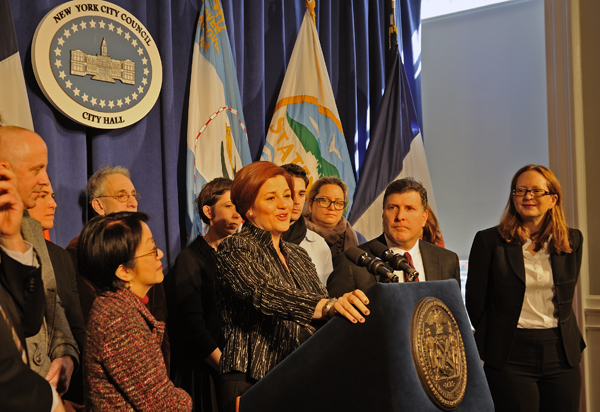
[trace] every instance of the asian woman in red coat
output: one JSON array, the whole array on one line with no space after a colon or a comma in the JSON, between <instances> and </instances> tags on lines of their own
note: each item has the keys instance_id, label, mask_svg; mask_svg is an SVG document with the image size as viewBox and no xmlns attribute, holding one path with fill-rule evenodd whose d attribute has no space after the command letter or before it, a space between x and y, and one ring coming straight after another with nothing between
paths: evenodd
<instances>
[{"instance_id":1,"label":"asian woman in red coat","mask_svg":"<svg viewBox=\"0 0 600 412\"><path fill-rule=\"evenodd\" d=\"M190 411L192 407L191 399L184 390L176 388L168 377L161 349L165 325L153 317L144 304L149 290L153 285L164 281L161 260L163 253L156 245L146 221L147 215L136 212L121 212L91 219L83 230L78 240L77 259L80 273L90 281L100 292L92 307L87 327L84 364L84 381L86 405L90 411Z\"/></svg>"}]
</instances>

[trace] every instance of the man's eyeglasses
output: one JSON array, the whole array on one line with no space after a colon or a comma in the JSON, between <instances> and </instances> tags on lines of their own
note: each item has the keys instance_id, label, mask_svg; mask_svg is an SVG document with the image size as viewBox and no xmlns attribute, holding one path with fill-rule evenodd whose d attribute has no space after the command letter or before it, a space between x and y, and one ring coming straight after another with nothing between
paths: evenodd
<instances>
[{"instance_id":1,"label":"man's eyeglasses","mask_svg":"<svg viewBox=\"0 0 600 412\"><path fill-rule=\"evenodd\" d=\"M542 189L527 189L519 188L517 189L513 189L512 194L519 197L528 195L527 194L527 193L531 192L532 196L537 197L542 197L547 195L554 194Z\"/></svg>"},{"instance_id":2,"label":"man's eyeglasses","mask_svg":"<svg viewBox=\"0 0 600 412\"><path fill-rule=\"evenodd\" d=\"M342 210L344 209L346 205L346 201L334 201L324 197L320 198L314 198L313 201L316 201L319 206L325 208L329 208L329 207L333 202L335 210Z\"/></svg>"},{"instance_id":3,"label":"man's eyeglasses","mask_svg":"<svg viewBox=\"0 0 600 412\"><path fill-rule=\"evenodd\" d=\"M126 203L128 201L130 197L134 197L137 201L139 201L141 197L141 195L138 191L138 193L132 194L122 193L118 195L114 196L102 195L104 196L98 196L98 198L102 198L107 197L114 198L118 200L122 203Z\"/></svg>"}]
</instances>

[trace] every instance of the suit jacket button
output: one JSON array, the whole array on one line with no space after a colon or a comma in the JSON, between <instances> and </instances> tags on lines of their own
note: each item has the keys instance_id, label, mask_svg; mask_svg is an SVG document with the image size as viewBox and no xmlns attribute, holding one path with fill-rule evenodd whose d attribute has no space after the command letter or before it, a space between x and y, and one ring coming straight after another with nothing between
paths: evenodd
<instances>
[{"instance_id":1,"label":"suit jacket button","mask_svg":"<svg viewBox=\"0 0 600 412\"><path fill-rule=\"evenodd\" d=\"M33 358L34 363L38 366L40 366L42 363L42 357L38 350L36 352Z\"/></svg>"}]
</instances>

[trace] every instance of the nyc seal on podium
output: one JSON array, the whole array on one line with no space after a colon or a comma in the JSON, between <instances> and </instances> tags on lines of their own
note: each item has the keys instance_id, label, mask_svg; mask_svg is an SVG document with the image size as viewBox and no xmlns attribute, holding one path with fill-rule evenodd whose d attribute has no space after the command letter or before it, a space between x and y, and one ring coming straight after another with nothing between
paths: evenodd
<instances>
[{"instance_id":1,"label":"nyc seal on podium","mask_svg":"<svg viewBox=\"0 0 600 412\"><path fill-rule=\"evenodd\" d=\"M50 11L38 25L32 43L32 64L37 81L44 94L57 109L70 118L86 126L104 129L122 128L134 124L145 116L156 103L162 84L162 65L157 45L149 32L134 15L118 6L106 1L85 1L77 0L64 3Z\"/></svg>"},{"instance_id":2,"label":"nyc seal on podium","mask_svg":"<svg viewBox=\"0 0 600 412\"><path fill-rule=\"evenodd\" d=\"M444 410L453 410L462 402L465 393L467 380L467 369L465 352L462 337L455 319L446 305L440 300L434 297L427 297L419 301L413 313L411 323L411 341L413 362L422 387L428 396L435 405Z\"/></svg>"}]
</instances>

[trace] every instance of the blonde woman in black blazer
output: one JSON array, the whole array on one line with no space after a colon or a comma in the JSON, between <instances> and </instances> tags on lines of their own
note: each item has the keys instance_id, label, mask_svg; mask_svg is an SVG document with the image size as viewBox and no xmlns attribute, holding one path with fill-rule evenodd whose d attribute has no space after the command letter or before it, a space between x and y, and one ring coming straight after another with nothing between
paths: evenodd
<instances>
[{"instance_id":1,"label":"blonde woman in black blazer","mask_svg":"<svg viewBox=\"0 0 600 412\"><path fill-rule=\"evenodd\" d=\"M511 181L511 194L499 225L477 233L470 252L468 278L466 288L466 306L475 331L475 338L497 412L508 411L578 411L581 382L579 364L585 344L577 325L572 305L581 263L583 237L579 230L567 228L564 216L560 184L552 172L544 166L528 165L518 171Z\"/></svg>"}]
</instances>

